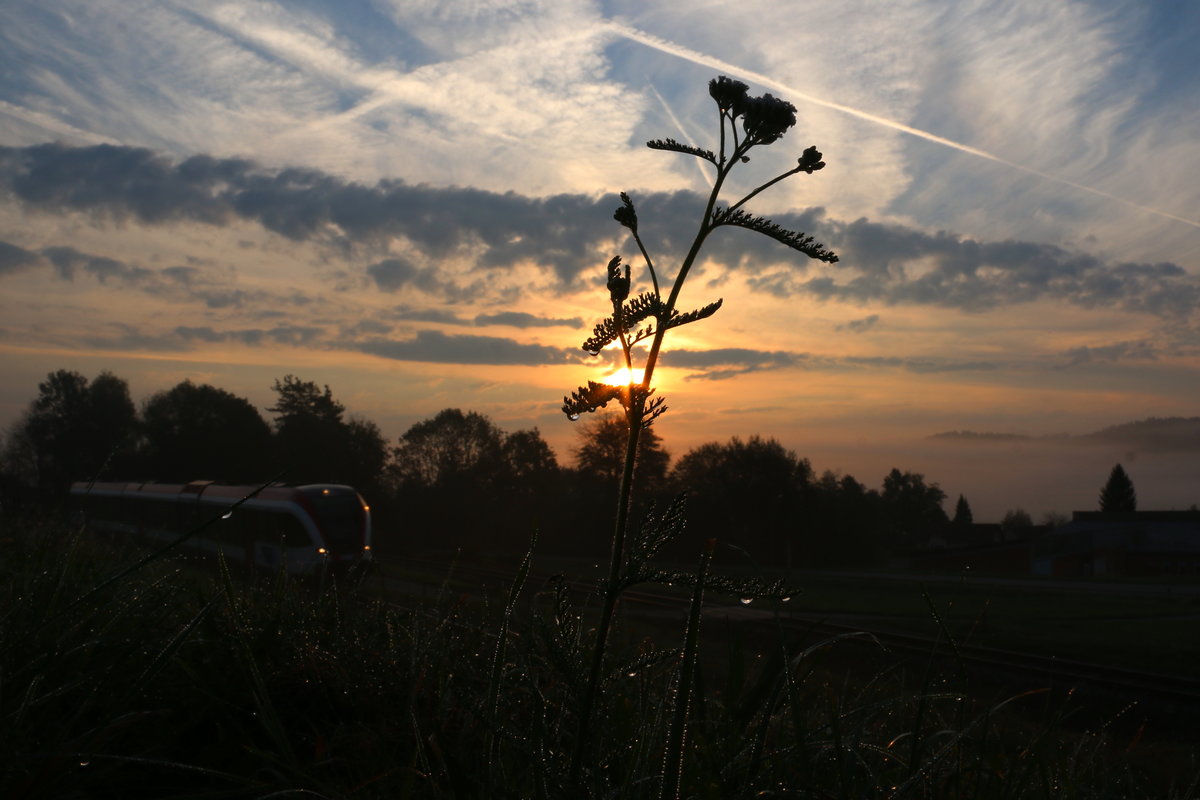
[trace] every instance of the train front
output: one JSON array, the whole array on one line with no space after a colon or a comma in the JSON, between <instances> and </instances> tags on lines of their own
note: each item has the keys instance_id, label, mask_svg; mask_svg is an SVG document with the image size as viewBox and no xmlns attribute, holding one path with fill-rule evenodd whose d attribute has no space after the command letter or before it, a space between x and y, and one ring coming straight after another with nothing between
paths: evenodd
<instances>
[{"instance_id":1,"label":"train front","mask_svg":"<svg viewBox=\"0 0 1200 800\"><path fill-rule=\"evenodd\" d=\"M358 492L351 487L340 485L309 485L298 487L301 505L309 512L321 540L315 543L319 553L329 566L344 567L372 560L371 540L372 534L370 507Z\"/></svg>"}]
</instances>

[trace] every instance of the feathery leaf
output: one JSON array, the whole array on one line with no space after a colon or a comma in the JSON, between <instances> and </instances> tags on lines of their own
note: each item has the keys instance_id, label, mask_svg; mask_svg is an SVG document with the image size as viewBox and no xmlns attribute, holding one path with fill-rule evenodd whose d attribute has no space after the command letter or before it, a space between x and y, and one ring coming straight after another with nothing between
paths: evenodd
<instances>
[{"instance_id":1,"label":"feathery leaf","mask_svg":"<svg viewBox=\"0 0 1200 800\"><path fill-rule=\"evenodd\" d=\"M647 142L647 148L672 151L690 154L701 158L717 165L717 160L716 156L712 151L681 143L671 138L651 140Z\"/></svg>"},{"instance_id":2,"label":"feathery leaf","mask_svg":"<svg viewBox=\"0 0 1200 800\"><path fill-rule=\"evenodd\" d=\"M799 232L791 231L764 217L751 215L740 209L732 211L726 209L713 212L713 226L731 225L759 232L809 256L814 259L828 263L836 263L838 259L837 255L825 248L822 244L814 242L814 238Z\"/></svg>"}]
</instances>

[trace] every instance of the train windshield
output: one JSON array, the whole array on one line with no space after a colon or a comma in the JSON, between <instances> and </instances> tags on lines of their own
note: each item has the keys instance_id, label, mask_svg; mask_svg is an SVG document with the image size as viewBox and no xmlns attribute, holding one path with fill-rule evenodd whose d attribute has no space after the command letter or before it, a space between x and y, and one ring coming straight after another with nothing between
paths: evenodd
<instances>
[{"instance_id":1,"label":"train windshield","mask_svg":"<svg viewBox=\"0 0 1200 800\"><path fill-rule=\"evenodd\" d=\"M344 488L336 489L311 488L303 490L305 498L312 509L322 536L330 550L336 553L347 553L361 551L365 543L366 513L356 492Z\"/></svg>"}]
</instances>

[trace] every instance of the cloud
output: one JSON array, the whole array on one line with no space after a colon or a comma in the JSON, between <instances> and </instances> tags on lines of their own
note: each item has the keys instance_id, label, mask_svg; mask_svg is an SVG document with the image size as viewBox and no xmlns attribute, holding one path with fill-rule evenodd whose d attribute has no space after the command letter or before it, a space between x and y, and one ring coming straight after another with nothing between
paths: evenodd
<instances>
[{"instance_id":1,"label":"cloud","mask_svg":"<svg viewBox=\"0 0 1200 800\"><path fill-rule=\"evenodd\" d=\"M1158 349L1150 342L1143 340L1137 341L1126 341L1100 346L1082 346L1065 351L1062 356L1067 360L1058 366L1059 370L1094 362L1113 362L1131 360L1153 361L1158 359Z\"/></svg>"},{"instance_id":2,"label":"cloud","mask_svg":"<svg viewBox=\"0 0 1200 800\"><path fill-rule=\"evenodd\" d=\"M826 238L842 257L837 265L814 277L778 269L747 280L750 288L780 296L805 295L863 305L874 304L948 307L968 311L982 311L1045 299L1061 301L1082 308L1115 307L1131 312L1181 317L1191 316L1200 304L1200 282L1180 266L1169 262L1108 264L1094 255L1053 245L1028 241L981 241L944 232L929 234L910 228L860 219L850 223L827 220L821 226ZM787 225L787 214L779 219Z\"/></svg>"},{"instance_id":3,"label":"cloud","mask_svg":"<svg viewBox=\"0 0 1200 800\"><path fill-rule=\"evenodd\" d=\"M481 314L476 316L474 321L476 326L486 326L495 325L515 327L524 329L538 327L569 327L578 329L584 326L583 320L579 317L569 318L553 318L543 317L523 312L500 312L495 314Z\"/></svg>"},{"instance_id":4,"label":"cloud","mask_svg":"<svg viewBox=\"0 0 1200 800\"><path fill-rule=\"evenodd\" d=\"M722 380L748 373L786 369L820 370L827 371L853 369L898 369L923 374L974 371L992 371L1002 368L1002 363L987 361L962 361L923 357L877 356L832 356L784 351L763 351L740 348L720 348L709 350L685 350L663 351L662 364L675 368L698 370L696 374L687 376L684 380Z\"/></svg>"},{"instance_id":5,"label":"cloud","mask_svg":"<svg viewBox=\"0 0 1200 800\"><path fill-rule=\"evenodd\" d=\"M366 269L366 273L380 290L391 293L403 291L410 288L454 302L467 302L481 295L484 289L484 284L478 281L465 285L441 278L439 269L434 266L420 266L403 257L392 257L369 265Z\"/></svg>"},{"instance_id":6,"label":"cloud","mask_svg":"<svg viewBox=\"0 0 1200 800\"><path fill-rule=\"evenodd\" d=\"M184 341L197 341L210 344L214 343L235 342L250 346L258 346L270 343L293 346L307 346L319 344L325 333L324 329L312 326L294 326L286 325L268 329L239 329L219 331L209 326L177 326L173 332Z\"/></svg>"},{"instance_id":7,"label":"cloud","mask_svg":"<svg viewBox=\"0 0 1200 800\"><path fill-rule=\"evenodd\" d=\"M388 314L390 318L400 321L407 321L426 322L460 326L468 326L473 323L469 320L461 317L448 310L432 308L416 308L409 306L403 305L394 307Z\"/></svg>"},{"instance_id":8,"label":"cloud","mask_svg":"<svg viewBox=\"0 0 1200 800\"><path fill-rule=\"evenodd\" d=\"M41 253L55 267L59 278L72 282L80 271L89 274L102 284L111 282L133 285L145 282L154 278L156 273L140 267L133 267L111 258L86 254L67 246L45 247ZM167 276L175 279L177 273Z\"/></svg>"},{"instance_id":9,"label":"cloud","mask_svg":"<svg viewBox=\"0 0 1200 800\"><path fill-rule=\"evenodd\" d=\"M569 195L541 198L471 189L413 186L389 179L366 186L310 169L268 169L243 160L198 156L176 163L143 149L107 146L76 148L51 143L25 148L0 148L0 188L25 207L52 212L77 211L99 219L158 225L184 220L217 226L248 220L289 239L336 246L347 258L402 242L406 252L367 265L366 275L383 291L415 290L459 302L498 290L496 272L531 263L550 272L560 292L578 290L584 276L598 275L608 252L632 249L611 220L616 198ZM743 276L751 289L784 298L799 295L859 304L930 306L977 312L1050 298L1084 308L1115 307L1131 312L1186 318L1200 305L1200 281L1172 262L1110 264L1095 255L1050 244L1018 240L989 241L861 219L846 223L827 217L821 208L774 215L782 226L812 234L838 252L842 260L831 268L811 262L764 236L741 230L720 230L708 240L700 275L716 266ZM664 192L634 198L653 231L660 264L686 250L698 196L688 192ZM87 266L64 256L60 270L91 269L99 279L137 277L110 263ZM235 295L212 296L213 307L240 301Z\"/></svg>"},{"instance_id":10,"label":"cloud","mask_svg":"<svg viewBox=\"0 0 1200 800\"><path fill-rule=\"evenodd\" d=\"M875 327L879 323L880 317L878 314L872 314L864 318L855 320L835 326L835 330L840 331L847 331L853 333L863 333Z\"/></svg>"},{"instance_id":11,"label":"cloud","mask_svg":"<svg viewBox=\"0 0 1200 800\"><path fill-rule=\"evenodd\" d=\"M720 348L709 350L693 350L681 349L666 351L662 354L662 365L675 368L699 370L697 374L687 376L684 380L723 380L747 373L798 367L809 367L812 358L807 354L800 354L783 351L763 351L741 348Z\"/></svg>"},{"instance_id":12,"label":"cloud","mask_svg":"<svg viewBox=\"0 0 1200 800\"><path fill-rule=\"evenodd\" d=\"M896 368L919 374L988 371L997 370L1005 366L999 362L987 361L956 361L948 359L920 357L868 356L847 356L837 360L838 365L853 367L882 368Z\"/></svg>"},{"instance_id":13,"label":"cloud","mask_svg":"<svg viewBox=\"0 0 1200 800\"><path fill-rule=\"evenodd\" d=\"M0 241L0 277L22 271L36 266L42 259L37 254L6 242Z\"/></svg>"},{"instance_id":14,"label":"cloud","mask_svg":"<svg viewBox=\"0 0 1200 800\"><path fill-rule=\"evenodd\" d=\"M156 269L146 268L108 257L86 253L69 246L48 246L33 254L32 264L47 263L53 267L55 276L62 281L73 282L81 276L91 277L99 284L110 289L133 289L172 302L181 303L198 302L210 309L275 306L279 307L304 306L312 303L313 299L297 290L284 294L275 294L261 290L243 290L234 285L235 277L233 271L182 265ZM0 259L6 246L29 253L0 241Z\"/></svg>"},{"instance_id":15,"label":"cloud","mask_svg":"<svg viewBox=\"0 0 1200 800\"><path fill-rule=\"evenodd\" d=\"M380 357L404 361L462 364L520 366L534 366L582 362L582 354L576 355L575 350L517 342L508 338L461 335L449 335L434 331L420 331L411 340L375 339L345 344L347 348Z\"/></svg>"}]
</instances>

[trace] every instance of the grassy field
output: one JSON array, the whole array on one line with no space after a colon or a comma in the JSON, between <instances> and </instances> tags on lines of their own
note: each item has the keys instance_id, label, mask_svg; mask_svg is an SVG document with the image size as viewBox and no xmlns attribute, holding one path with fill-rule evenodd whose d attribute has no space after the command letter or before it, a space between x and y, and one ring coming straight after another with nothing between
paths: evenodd
<instances>
[{"instance_id":1,"label":"grassy field","mask_svg":"<svg viewBox=\"0 0 1200 800\"><path fill-rule=\"evenodd\" d=\"M516 562L510 580L494 579L485 593L447 569L430 569L398 605L381 599L376 578L352 588L333 581L291 581L278 576L246 585L238 576L164 557L130 572L139 555L132 547L85 537L60 522L5 519L0 585L0 797L658 798L685 633L679 623L622 621L612 648L578 783L566 780L589 634L587 611L571 603L561 581L532 579L522 586ZM687 716L680 797L937 798L1195 798L1200 753L1195 745L1097 726L1083 730L1063 722L1077 711L1070 696L971 693L964 679L924 661L903 663L878 650L866 657L843 641L799 648L782 636L747 639L712 623L704 629L702 667ZM890 590L872 599L848 584L808 582L801 598L810 610L902 608ZM963 625L987 598L934 595L939 603L961 605ZM904 605L916 620L920 603ZM506 593L520 587L520 604Z\"/></svg>"},{"instance_id":2,"label":"grassy field","mask_svg":"<svg viewBox=\"0 0 1200 800\"><path fill-rule=\"evenodd\" d=\"M1137 581L1139 591L1124 593L1116 582L1083 579L1069 582L1023 578L1011 583L1004 576L928 577L899 573L807 572L780 575L801 589L786 607L788 614L875 631L905 632L934 638L941 633L931 611L931 603L957 641L981 646L1190 677L1200 676L1200 594L1193 578L1160 579L1155 583ZM598 575L594 566L582 560L546 558L537 563L543 571Z\"/></svg>"}]
</instances>

